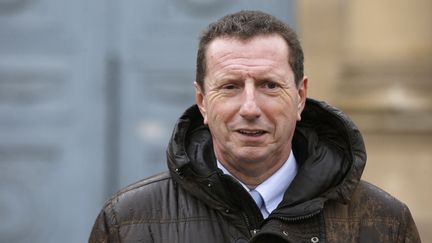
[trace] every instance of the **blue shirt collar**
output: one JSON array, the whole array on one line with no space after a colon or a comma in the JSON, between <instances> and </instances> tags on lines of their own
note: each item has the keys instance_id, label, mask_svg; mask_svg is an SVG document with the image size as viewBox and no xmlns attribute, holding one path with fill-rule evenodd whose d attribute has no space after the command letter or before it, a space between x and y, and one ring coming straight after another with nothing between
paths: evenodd
<instances>
[{"instance_id":1,"label":"blue shirt collar","mask_svg":"<svg viewBox=\"0 0 432 243\"><path fill-rule=\"evenodd\" d=\"M264 202L264 206L260 209L262 213L264 218L267 218L270 213L274 210L283 199L284 193L288 188L292 181L296 175L298 169L296 160L292 151L291 152L288 159L282 166L282 167L267 179L254 189L259 192L263 198ZM222 170L224 174L228 174L234 178L249 192L250 190L247 186L236 178L217 160L217 167Z\"/></svg>"}]
</instances>

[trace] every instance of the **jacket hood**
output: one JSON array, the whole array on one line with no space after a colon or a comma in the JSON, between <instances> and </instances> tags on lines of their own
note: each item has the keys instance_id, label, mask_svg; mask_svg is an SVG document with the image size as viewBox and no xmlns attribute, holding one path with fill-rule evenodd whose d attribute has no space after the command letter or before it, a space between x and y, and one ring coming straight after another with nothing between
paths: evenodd
<instances>
[{"instance_id":1,"label":"jacket hood","mask_svg":"<svg viewBox=\"0 0 432 243\"><path fill-rule=\"evenodd\" d=\"M327 200L335 200L344 203L348 202L361 177L366 161L366 154L363 140L359 131L350 119L339 110L325 103L311 99L307 99L305 108L302 114L302 120L297 123L296 129L293 139L293 151L299 166L298 173L285 193L284 199L271 216L292 218L305 217L320 211ZM240 198L248 193L237 183L217 169L211 135L207 127L203 123L203 119L196 104L185 111L176 124L167 151L167 159L168 167L175 181L186 190L213 208L225 211L228 208L245 208L244 202ZM240 197L231 197L235 193Z\"/></svg>"}]
</instances>

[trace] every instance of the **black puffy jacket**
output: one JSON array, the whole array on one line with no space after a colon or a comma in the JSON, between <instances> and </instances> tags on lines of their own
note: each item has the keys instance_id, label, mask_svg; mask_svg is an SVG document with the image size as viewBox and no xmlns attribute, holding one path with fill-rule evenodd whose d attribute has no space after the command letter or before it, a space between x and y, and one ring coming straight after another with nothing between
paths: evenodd
<instances>
[{"instance_id":1,"label":"black puffy jacket","mask_svg":"<svg viewBox=\"0 0 432 243\"><path fill-rule=\"evenodd\" d=\"M220 171L216 166L211 137L207 127L203 125L202 118L196 105L190 108L181 116L177 123L167 150L167 158L169 171L138 182L123 189L108 201L97 218L89 239L91 243L105 242L116 243L144 242L193 243L289 242L296 243L338 242L342 243L355 242L373 243L382 242L420 242L417 230L408 208L396 199L378 188L360 180L366 159L366 154L362 138L357 128L343 113L324 103L308 99L301 121L297 125L293 141L293 151L299 165L298 173L285 193L283 200L267 219L263 220L260 212L253 200L240 184Z\"/></svg>"}]
</instances>

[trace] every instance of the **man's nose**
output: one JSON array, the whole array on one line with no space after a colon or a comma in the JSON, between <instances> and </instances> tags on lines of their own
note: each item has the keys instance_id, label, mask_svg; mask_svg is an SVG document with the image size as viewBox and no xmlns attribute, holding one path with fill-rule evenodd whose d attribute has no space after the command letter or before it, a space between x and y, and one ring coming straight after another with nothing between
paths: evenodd
<instances>
[{"instance_id":1,"label":"man's nose","mask_svg":"<svg viewBox=\"0 0 432 243\"><path fill-rule=\"evenodd\" d=\"M252 120L258 118L261 114L261 110L258 104L257 99L256 90L254 86L246 85L243 94L241 107L239 113L242 117L248 120Z\"/></svg>"}]
</instances>

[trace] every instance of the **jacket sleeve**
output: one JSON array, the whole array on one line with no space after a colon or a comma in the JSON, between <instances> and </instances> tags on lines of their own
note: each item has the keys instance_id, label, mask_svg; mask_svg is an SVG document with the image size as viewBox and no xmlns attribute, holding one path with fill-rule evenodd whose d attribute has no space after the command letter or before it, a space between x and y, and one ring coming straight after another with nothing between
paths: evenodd
<instances>
[{"instance_id":1,"label":"jacket sleeve","mask_svg":"<svg viewBox=\"0 0 432 243\"><path fill-rule=\"evenodd\" d=\"M402 238L403 238L401 242L408 243L421 243L421 240L416 226L410 211L406 205L404 205L404 219L405 225L406 226L399 230L403 231Z\"/></svg>"},{"instance_id":2,"label":"jacket sleeve","mask_svg":"<svg viewBox=\"0 0 432 243\"><path fill-rule=\"evenodd\" d=\"M111 211L109 204L103 208L97 217L92 229L89 239L88 243L116 243L120 242L118 236L118 229L114 212Z\"/></svg>"}]
</instances>

